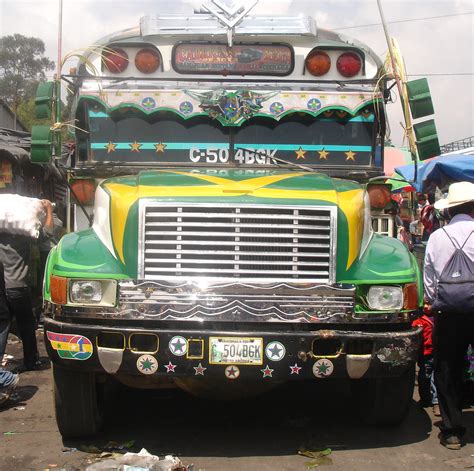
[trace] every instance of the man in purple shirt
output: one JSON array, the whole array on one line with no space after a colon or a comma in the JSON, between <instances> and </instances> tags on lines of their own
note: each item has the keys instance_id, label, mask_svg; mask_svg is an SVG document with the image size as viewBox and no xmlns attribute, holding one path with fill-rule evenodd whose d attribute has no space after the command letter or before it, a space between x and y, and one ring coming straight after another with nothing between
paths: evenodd
<instances>
[{"instance_id":1,"label":"man in purple shirt","mask_svg":"<svg viewBox=\"0 0 474 471\"><path fill-rule=\"evenodd\" d=\"M464 360L469 344L474 345L474 312L447 312L438 310L435 314L435 325L433 337L434 355L434 374L442 420L440 436L440 443L450 449L460 449L462 445L462 437L466 431L462 424L461 393ZM471 278L474 273L474 184L469 182L460 182L450 185L447 198L437 201L434 206L437 210L447 209L451 218L450 223L442 229L432 233L427 243L424 266L424 286L426 303L431 305L436 301L438 284L441 274L457 248L461 248L471 262L470 270Z\"/></svg>"}]
</instances>

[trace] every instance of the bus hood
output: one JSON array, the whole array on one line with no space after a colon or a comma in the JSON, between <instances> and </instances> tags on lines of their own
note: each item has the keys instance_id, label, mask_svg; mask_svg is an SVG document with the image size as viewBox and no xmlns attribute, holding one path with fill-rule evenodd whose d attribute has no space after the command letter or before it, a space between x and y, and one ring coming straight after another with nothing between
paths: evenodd
<instances>
[{"instance_id":1,"label":"bus hood","mask_svg":"<svg viewBox=\"0 0 474 471\"><path fill-rule=\"evenodd\" d=\"M280 170L255 170L234 168L222 170L205 169L144 171L135 176L111 178L103 181L99 186L96 193L95 212L93 229L112 254L123 263L126 263L128 248L136 246L136 236L138 232L139 202L144 199L155 202L178 203L196 203L278 205L328 205L338 207L338 248L343 241L347 248L347 268L351 265L359 253L364 229L364 188L359 184L352 181L334 179L316 172Z\"/></svg>"}]
</instances>

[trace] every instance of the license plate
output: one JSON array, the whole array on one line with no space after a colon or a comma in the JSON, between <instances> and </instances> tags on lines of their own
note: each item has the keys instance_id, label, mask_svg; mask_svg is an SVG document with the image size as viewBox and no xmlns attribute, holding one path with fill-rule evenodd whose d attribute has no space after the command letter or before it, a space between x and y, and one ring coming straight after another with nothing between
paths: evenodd
<instances>
[{"instance_id":1,"label":"license plate","mask_svg":"<svg viewBox=\"0 0 474 471\"><path fill-rule=\"evenodd\" d=\"M220 337L211 337L209 340L210 364L237 364L262 365L263 361L263 338Z\"/></svg>"}]
</instances>

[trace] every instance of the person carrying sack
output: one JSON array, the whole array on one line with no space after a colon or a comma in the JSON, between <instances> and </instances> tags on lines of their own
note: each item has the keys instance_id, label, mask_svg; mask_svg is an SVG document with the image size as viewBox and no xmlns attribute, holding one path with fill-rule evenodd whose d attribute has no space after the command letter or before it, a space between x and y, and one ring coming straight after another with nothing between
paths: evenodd
<instances>
[{"instance_id":1,"label":"person carrying sack","mask_svg":"<svg viewBox=\"0 0 474 471\"><path fill-rule=\"evenodd\" d=\"M462 445L462 438L466 431L462 423L462 384L464 368L464 359L469 345L474 345L474 184L469 182L458 182L450 185L447 198L435 202L435 209L442 210L447 208L451 219L450 223L441 230L435 231L428 240L424 264L424 280L425 298L434 313L433 345L434 349L434 376L442 420L439 437L441 445L454 450L460 449Z\"/></svg>"}]
</instances>

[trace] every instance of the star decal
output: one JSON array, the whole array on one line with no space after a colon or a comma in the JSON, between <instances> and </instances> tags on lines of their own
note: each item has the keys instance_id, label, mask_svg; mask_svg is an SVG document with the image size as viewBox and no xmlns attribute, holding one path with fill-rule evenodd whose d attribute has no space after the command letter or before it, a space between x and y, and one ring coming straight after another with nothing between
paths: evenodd
<instances>
[{"instance_id":1,"label":"star decal","mask_svg":"<svg viewBox=\"0 0 474 471\"><path fill-rule=\"evenodd\" d=\"M184 346L187 344L184 342L179 338L177 338L175 342L171 345L173 346L175 352L178 353L184 352Z\"/></svg>"},{"instance_id":2,"label":"star decal","mask_svg":"<svg viewBox=\"0 0 474 471\"><path fill-rule=\"evenodd\" d=\"M140 373L147 375L150 375L156 372L158 368L158 363L156 359L152 356L146 354L139 357L136 364L138 369Z\"/></svg>"},{"instance_id":3,"label":"star decal","mask_svg":"<svg viewBox=\"0 0 474 471\"><path fill-rule=\"evenodd\" d=\"M350 161L355 161L355 156L356 154L350 150L351 151L345 152L345 153L347 157L346 160L347 161L352 160Z\"/></svg>"},{"instance_id":4,"label":"star decal","mask_svg":"<svg viewBox=\"0 0 474 471\"><path fill-rule=\"evenodd\" d=\"M177 356L182 356L186 354L187 350L187 342L185 338L181 336L174 336L169 342L169 348L172 354L176 355Z\"/></svg>"},{"instance_id":5,"label":"star decal","mask_svg":"<svg viewBox=\"0 0 474 471\"><path fill-rule=\"evenodd\" d=\"M230 380L236 379L240 376L240 372L239 368L233 365L230 365L226 367L225 371L225 375L227 379L232 379Z\"/></svg>"},{"instance_id":6,"label":"star decal","mask_svg":"<svg viewBox=\"0 0 474 471\"><path fill-rule=\"evenodd\" d=\"M305 155L307 151L303 150L301 146L297 151L295 151L297 159L305 159Z\"/></svg>"},{"instance_id":7,"label":"star decal","mask_svg":"<svg viewBox=\"0 0 474 471\"><path fill-rule=\"evenodd\" d=\"M163 365L166 370L167 373L173 372L174 373L177 365L172 364L170 360L169 363L167 365Z\"/></svg>"},{"instance_id":8,"label":"star decal","mask_svg":"<svg viewBox=\"0 0 474 471\"><path fill-rule=\"evenodd\" d=\"M202 362L200 362L197 367L193 367L195 371L195 375L200 375L204 376L204 371L208 368L203 367L201 363Z\"/></svg>"},{"instance_id":9,"label":"star decal","mask_svg":"<svg viewBox=\"0 0 474 471\"><path fill-rule=\"evenodd\" d=\"M271 349L268 350L271 352L271 357L279 357L282 350L283 349L279 348L278 344L275 343Z\"/></svg>"},{"instance_id":10,"label":"star decal","mask_svg":"<svg viewBox=\"0 0 474 471\"><path fill-rule=\"evenodd\" d=\"M140 148L142 147L142 144L135 141L133 143L129 144L132 152L140 152Z\"/></svg>"},{"instance_id":11,"label":"star decal","mask_svg":"<svg viewBox=\"0 0 474 471\"><path fill-rule=\"evenodd\" d=\"M280 361L285 356L286 352L285 346L280 342L276 341L271 341L267 346L265 350L265 353L268 359L272 361Z\"/></svg>"},{"instance_id":12,"label":"star decal","mask_svg":"<svg viewBox=\"0 0 474 471\"><path fill-rule=\"evenodd\" d=\"M151 371L152 369L153 364L150 360L149 358L144 358L141 362L141 366L143 370L147 370Z\"/></svg>"},{"instance_id":13,"label":"star decal","mask_svg":"<svg viewBox=\"0 0 474 471\"><path fill-rule=\"evenodd\" d=\"M327 374L327 373L330 368L330 366L328 364L322 363L320 364L319 364L317 368L319 372L320 373L324 375Z\"/></svg>"},{"instance_id":14,"label":"star decal","mask_svg":"<svg viewBox=\"0 0 474 471\"><path fill-rule=\"evenodd\" d=\"M107 153L110 153L115 151L117 146L117 144L113 143L110 141L106 144L105 148L107 149Z\"/></svg>"},{"instance_id":15,"label":"star decal","mask_svg":"<svg viewBox=\"0 0 474 471\"><path fill-rule=\"evenodd\" d=\"M160 143L154 144L155 149L156 153L163 153L167 146L167 145L161 142Z\"/></svg>"},{"instance_id":16,"label":"star decal","mask_svg":"<svg viewBox=\"0 0 474 471\"><path fill-rule=\"evenodd\" d=\"M291 375L295 374L299 375L299 373L302 368L297 365L297 363L295 363L295 365L289 367L291 371Z\"/></svg>"},{"instance_id":17,"label":"star decal","mask_svg":"<svg viewBox=\"0 0 474 471\"><path fill-rule=\"evenodd\" d=\"M268 377L272 377L272 374L274 370L268 367L270 366L266 365L265 369L263 369L259 370L263 373L263 378Z\"/></svg>"},{"instance_id":18,"label":"star decal","mask_svg":"<svg viewBox=\"0 0 474 471\"><path fill-rule=\"evenodd\" d=\"M334 367L333 363L329 360L324 358L325 359L320 359L316 362L314 364L312 370L313 370L313 374L318 378L324 378L331 375L334 371Z\"/></svg>"},{"instance_id":19,"label":"star decal","mask_svg":"<svg viewBox=\"0 0 474 471\"><path fill-rule=\"evenodd\" d=\"M329 152L325 151L324 148L320 151L318 151L319 156L320 160L327 160L327 156L329 155Z\"/></svg>"}]
</instances>

